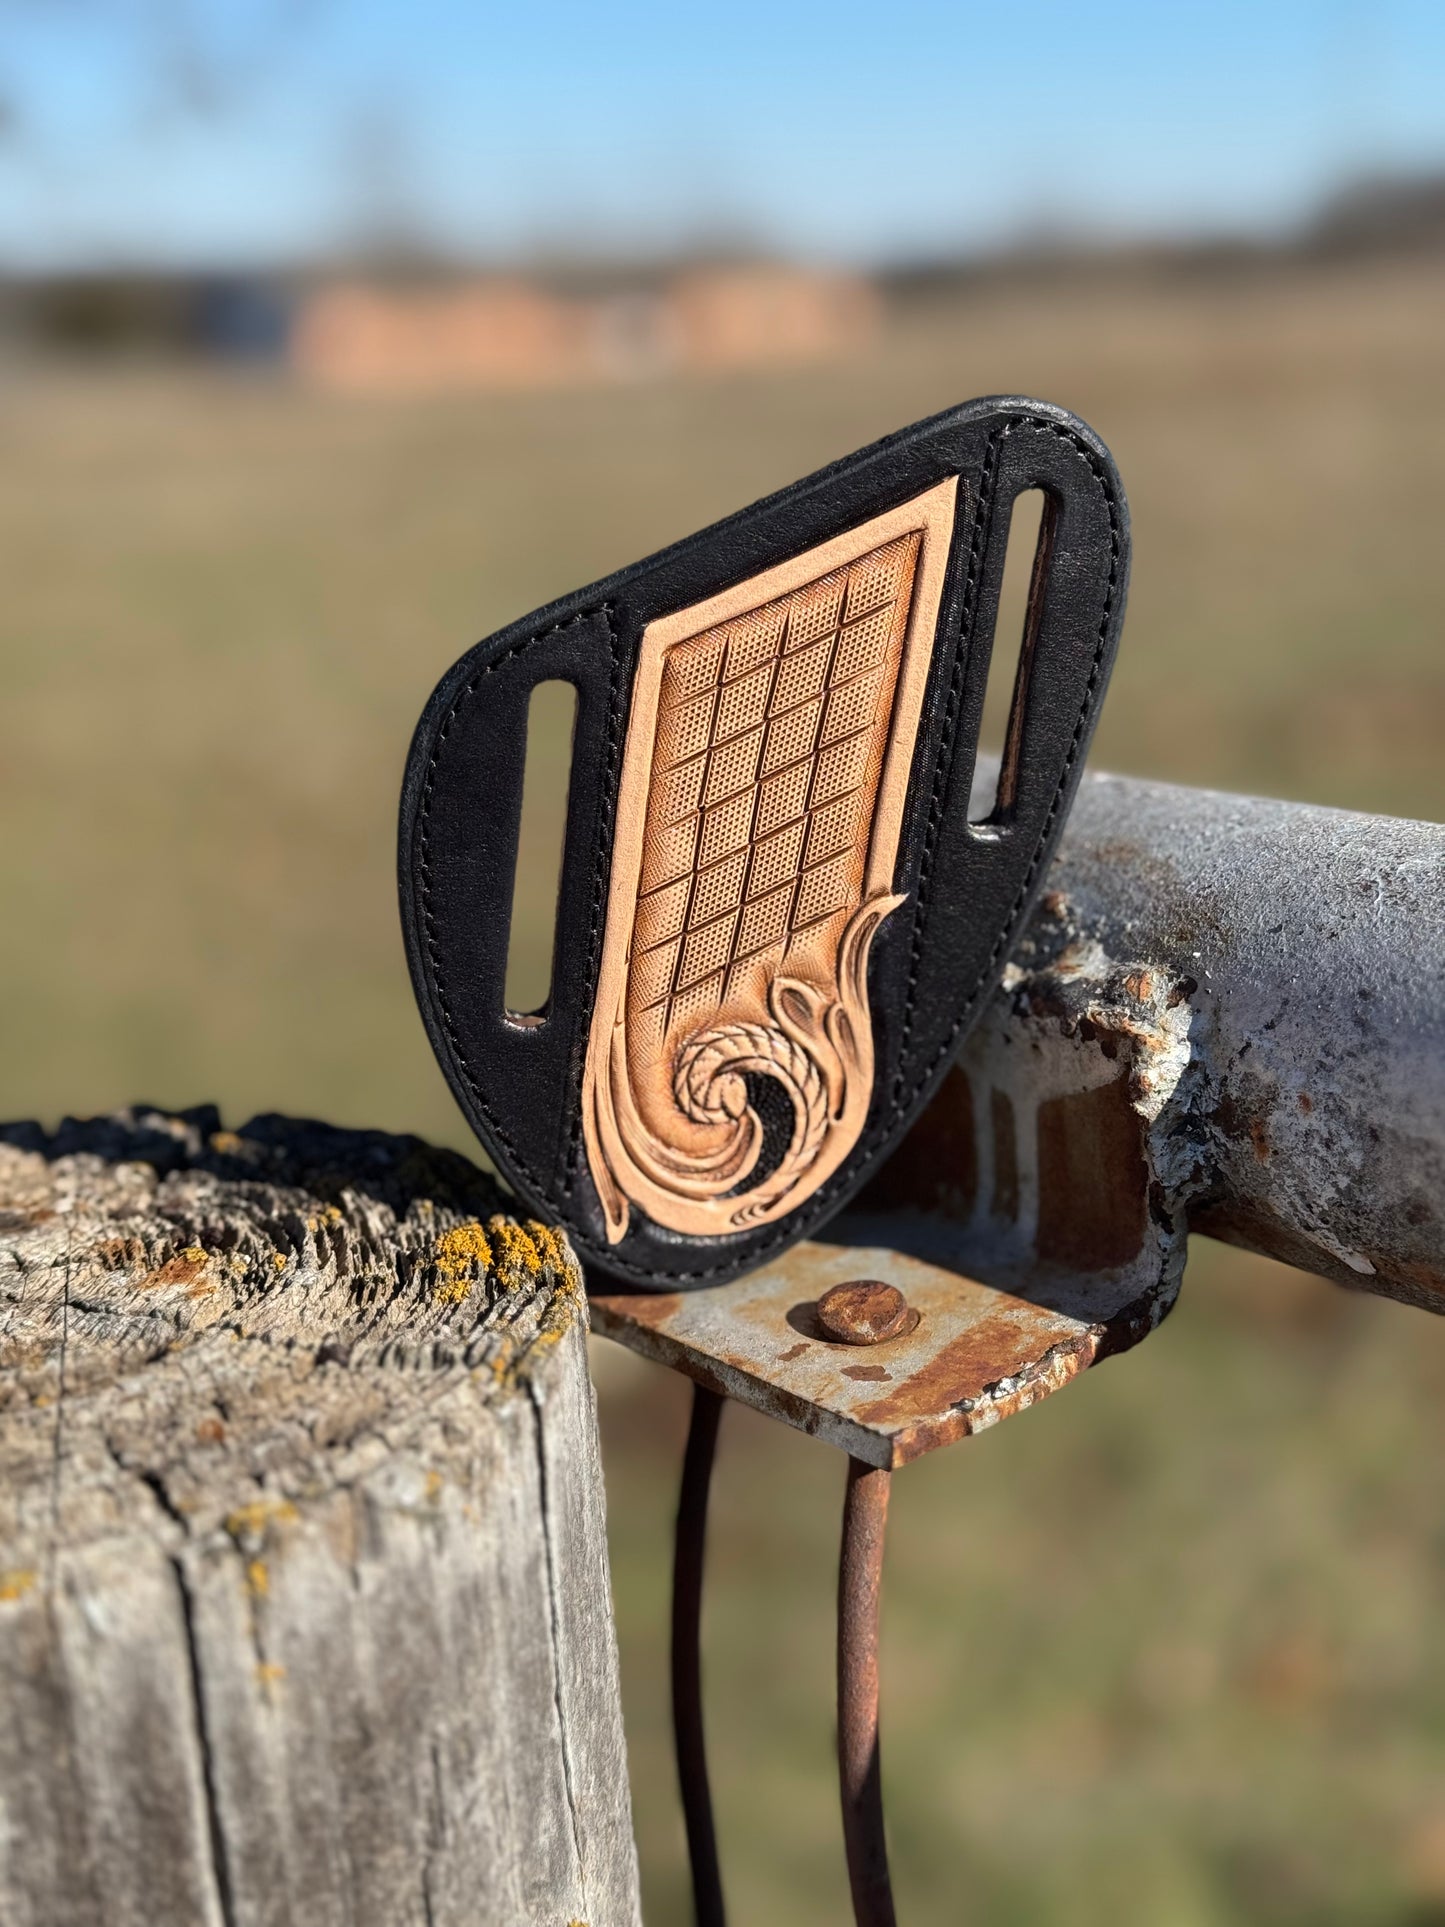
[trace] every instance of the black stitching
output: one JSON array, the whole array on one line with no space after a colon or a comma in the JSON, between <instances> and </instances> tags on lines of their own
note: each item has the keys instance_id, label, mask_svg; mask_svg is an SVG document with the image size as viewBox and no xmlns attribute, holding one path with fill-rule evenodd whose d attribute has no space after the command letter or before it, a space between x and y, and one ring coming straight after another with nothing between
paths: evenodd
<instances>
[{"instance_id":1,"label":"black stitching","mask_svg":"<svg viewBox=\"0 0 1445 1927\"><path fill-rule=\"evenodd\" d=\"M1034 852L1002 929L965 1000L962 1011L922 1072L914 1080L907 1100L896 1098L887 1119L890 1126L955 1046L975 1003L991 980L1001 954L1010 943L1020 914L1042 859L1094 704L1118 585L1121 544L1116 503L1101 464L1082 439L1056 425L1027 418L1017 418L1069 442L1084 457L1105 498L1110 528L1110 570L1093 658L1065 760L1042 827L1035 840ZM918 922L915 926L914 971L921 948L924 888L921 882ZM912 1024L912 1001L905 1006L905 1040ZM1001 432L1008 433L1018 422L1010 419Z\"/></svg>"},{"instance_id":2,"label":"black stitching","mask_svg":"<svg viewBox=\"0 0 1445 1927\"><path fill-rule=\"evenodd\" d=\"M433 788L441 748L464 703L470 700L483 680L512 659L563 630L588 621L600 614L606 624L612 658L609 710L609 732L615 732L612 694L615 690L617 673L617 638L612 619L613 604L602 604L518 641L494 661L482 668L455 698L433 742L419 815L418 858L428 975L451 1054L472 1097L498 1139L529 1183L545 1195L547 1186L533 1170L495 1114L477 1084L457 1036L438 953L436 921L431 908L432 880L428 830Z\"/></svg>"},{"instance_id":3,"label":"black stitching","mask_svg":"<svg viewBox=\"0 0 1445 1927\"><path fill-rule=\"evenodd\" d=\"M584 987L588 1008L595 999L600 948L605 927L606 887L613 839L611 833L617 794L616 770L621 748L620 718L622 705L619 692L621 657L611 619L611 605L604 605L602 612L607 624L612 655L609 685L604 762L604 796L597 843L590 914L588 963ZM563 1198L572 1198L582 1131L581 1105L573 1108L562 1188Z\"/></svg>"},{"instance_id":4,"label":"black stitching","mask_svg":"<svg viewBox=\"0 0 1445 1927\"><path fill-rule=\"evenodd\" d=\"M904 1066L913 1029L916 991L921 965L926 906L931 898L934 855L943 820L945 794L952 772L953 740L972 656L972 639L986 534L992 520L993 492L1000 443L1013 423L1006 422L990 436L981 466L960 621L960 639L952 671L935 769L919 872L898 1070L893 1080L890 1122L897 1116L904 1084Z\"/></svg>"},{"instance_id":5,"label":"black stitching","mask_svg":"<svg viewBox=\"0 0 1445 1927\"><path fill-rule=\"evenodd\" d=\"M904 1094L900 1075L895 1076L893 1097L887 1112L861 1137L848 1165L855 1165L857 1151L866 1154L885 1136L956 1045L1004 950L1013 940L1022 908L1040 864L1094 705L1117 593L1121 547L1118 507L1103 466L1085 440L1065 427L1030 416L1009 417L991 434L980 475L979 503L961 622L961 638L972 613L969 598L974 591L976 559L989 504L984 498L991 481L989 465L1001 439L1019 425L1056 435L1084 458L1104 497L1110 528L1110 569L1092 664L1065 761L1030 862L1002 930L947 1035ZM476 1085L456 1039L435 954L426 825L438 752L463 701L471 696L481 678L517 654L559 630L602 613L607 625L613 658L609 698L608 736L609 775L616 754L618 707L616 684L620 667L611 604L603 604L519 642L470 682L454 703L434 743L421 807L420 868L430 966L452 1053L480 1110L529 1182L545 1198L549 1191L518 1153ZM928 879L921 868L909 986L904 1015L905 1044L910 1031ZM826 1205L848 1180L842 1171L822 1184L800 1211L804 1229L826 1216ZM594 968L601 913L601 884L609 842L602 835L594 896L589 970ZM749 1247L758 1260L800 1235L796 1217ZM610 1254L600 1254L605 1269L613 1275L652 1283L655 1273ZM942 816L934 814L945 757L940 753L924 855L931 876L931 851ZM704 1280L735 1268L731 1261L690 1270L669 1271L668 1277L679 1282ZM564 1197L571 1195L581 1118L574 1119ZM945 742L956 718L953 684L945 722ZM960 674L967 671L962 648L953 676L961 699ZM609 783L607 794L611 800L616 785Z\"/></svg>"}]
</instances>

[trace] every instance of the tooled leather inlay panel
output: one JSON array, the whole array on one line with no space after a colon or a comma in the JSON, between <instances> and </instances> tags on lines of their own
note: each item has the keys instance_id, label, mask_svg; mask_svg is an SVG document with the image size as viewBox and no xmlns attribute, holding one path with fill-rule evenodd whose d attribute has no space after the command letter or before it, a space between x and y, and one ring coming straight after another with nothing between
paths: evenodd
<instances>
[{"instance_id":1,"label":"tooled leather inlay panel","mask_svg":"<svg viewBox=\"0 0 1445 1927\"><path fill-rule=\"evenodd\" d=\"M867 1003L867 950L879 924L901 900L891 890L903 782L916 728L916 701L891 769L891 848L875 848L881 781L899 719L896 702L927 523L905 530L757 605L656 650L649 683L640 668L618 816L633 823L634 862L617 864L599 997L588 1061L585 1120L589 1160L614 1240L626 1229L629 1200L674 1230L719 1234L783 1215L840 1162L861 1129L873 1080L872 1025Z\"/></svg>"}]
</instances>

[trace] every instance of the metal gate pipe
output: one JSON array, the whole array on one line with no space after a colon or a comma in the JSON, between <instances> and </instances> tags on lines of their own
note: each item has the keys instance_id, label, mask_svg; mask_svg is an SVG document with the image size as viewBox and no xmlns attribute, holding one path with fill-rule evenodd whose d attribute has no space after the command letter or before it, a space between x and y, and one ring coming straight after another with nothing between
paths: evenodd
<instances>
[{"instance_id":1,"label":"metal gate pipe","mask_svg":"<svg viewBox=\"0 0 1445 1927\"><path fill-rule=\"evenodd\" d=\"M1076 1106L1071 1148L1068 1101L1112 1083L1105 1060L1121 1068L1128 1106L1145 1131L1145 1196L1155 1221L1173 1220L1340 1282L1445 1311L1445 826L1094 774L1084 782L1041 900L1001 991L962 1055L963 1077L937 1101L945 1108L971 1101L976 1157L995 1203L1030 1186L1032 1257L1068 1259L1040 1249L1040 1213L1052 1225L1089 1206L1084 1178L1110 1172L1108 1105ZM998 1116L1004 1107L1034 1121L1033 1143L1016 1146L1030 1171L1000 1170Z\"/></svg>"}]
</instances>

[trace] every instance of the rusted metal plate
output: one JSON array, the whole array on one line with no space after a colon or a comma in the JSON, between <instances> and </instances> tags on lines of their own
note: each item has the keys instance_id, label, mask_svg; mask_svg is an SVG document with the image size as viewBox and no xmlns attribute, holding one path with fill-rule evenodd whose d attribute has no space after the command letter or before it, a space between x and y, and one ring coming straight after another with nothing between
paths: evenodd
<instances>
[{"instance_id":1,"label":"rusted metal plate","mask_svg":"<svg viewBox=\"0 0 1445 1927\"><path fill-rule=\"evenodd\" d=\"M593 1296L593 1329L692 1377L700 1383L840 1447L874 1467L895 1467L1000 1421L1050 1395L1103 1354L1141 1337L1153 1321L1137 1315L1100 1320L1082 1299L1070 1306L1068 1280L1063 1275L1025 1297L984 1285L929 1257L884 1243L805 1242L739 1282L680 1294ZM864 1277L901 1289L918 1321L899 1336L865 1347L828 1338L815 1313L818 1298L837 1285ZM838 1238L891 1230L897 1241L927 1245L930 1228L901 1216L895 1220L840 1221Z\"/></svg>"}]
</instances>

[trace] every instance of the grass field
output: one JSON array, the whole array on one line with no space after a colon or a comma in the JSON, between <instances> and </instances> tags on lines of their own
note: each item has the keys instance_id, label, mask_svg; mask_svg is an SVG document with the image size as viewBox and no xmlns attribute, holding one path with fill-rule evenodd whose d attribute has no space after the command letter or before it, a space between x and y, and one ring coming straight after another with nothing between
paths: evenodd
<instances>
[{"instance_id":1,"label":"grass field","mask_svg":"<svg viewBox=\"0 0 1445 1927\"><path fill-rule=\"evenodd\" d=\"M476 636L918 415L976 393L1029 390L1076 408L1111 442L1132 498L1136 562L1128 627L1095 761L1137 773L1438 817L1445 722L1445 268L1280 271L1227 281L995 290L898 323L864 361L796 376L402 404L321 399L272 382L169 372L8 375L0 391L4 678L0 1114L53 1116L131 1100L220 1101L231 1119L272 1107L467 1141L423 1040L401 962L392 883L394 801L409 730L438 673ZM1162 1927L1445 1922L1445 1642L1442 1625L1445 1326L1200 1244L1179 1313L1147 1347L996 1433L911 1469L897 1481L885 1620L886 1757L901 1913L906 1920ZM709 1656L720 1819L736 1920L820 1927L846 1917L830 1758L831 1590L842 1464L821 1446L730 1413L714 1530ZM668 1533L684 1388L617 1355L599 1361L636 1809L650 1921L686 1919L681 1839L666 1750L663 1635ZM547 945L541 905L524 903L521 934L536 961Z\"/></svg>"}]
</instances>

